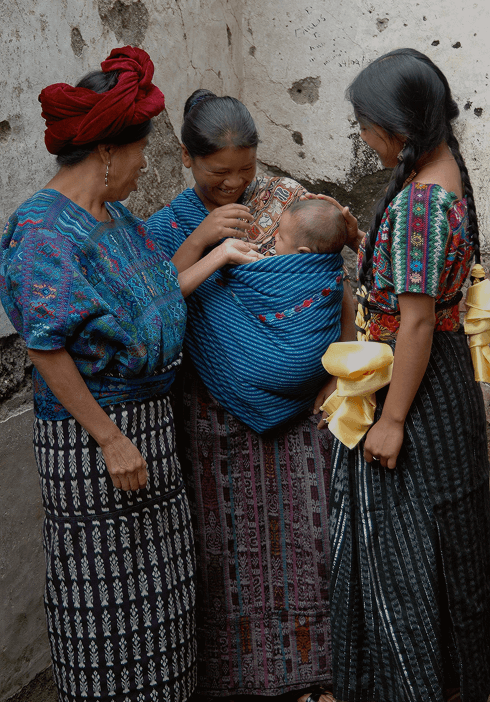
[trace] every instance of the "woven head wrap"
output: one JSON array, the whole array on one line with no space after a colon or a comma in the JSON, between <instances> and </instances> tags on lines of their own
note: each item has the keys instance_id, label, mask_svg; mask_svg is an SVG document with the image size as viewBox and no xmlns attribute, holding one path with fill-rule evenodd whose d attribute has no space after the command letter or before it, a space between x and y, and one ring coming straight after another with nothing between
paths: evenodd
<instances>
[{"instance_id":1,"label":"woven head wrap","mask_svg":"<svg viewBox=\"0 0 490 702\"><path fill-rule=\"evenodd\" d=\"M113 50L101 66L103 72L119 71L118 82L113 88L103 93L98 93L86 88L73 87L65 83L57 83L44 88L38 98L42 107L42 115L46 122L45 143L49 153L57 154L68 144L81 145L114 137L127 127L143 123L160 113L165 107L164 95L152 82L154 66L148 54L143 49L128 46Z\"/></svg>"}]
</instances>

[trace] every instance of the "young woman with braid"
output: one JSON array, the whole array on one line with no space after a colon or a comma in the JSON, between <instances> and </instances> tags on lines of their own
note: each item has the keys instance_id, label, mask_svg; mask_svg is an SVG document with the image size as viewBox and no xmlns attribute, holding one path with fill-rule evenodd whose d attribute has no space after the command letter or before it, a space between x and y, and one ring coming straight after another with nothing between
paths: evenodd
<instances>
[{"instance_id":1,"label":"young woman with braid","mask_svg":"<svg viewBox=\"0 0 490 702\"><path fill-rule=\"evenodd\" d=\"M479 385L475 382L468 345L460 327L458 304L473 256L479 261L478 225L470 178L450 123L459 115L446 78L428 57L414 50L403 48L380 57L361 72L347 90L365 142L377 152L384 166L395 169L384 197L380 201L367 236L359 232L360 333L363 340L387 342L395 352L391 384L377 392L376 420L362 442L350 450L336 439L334 447L330 504L332 553L331 598L334 692L336 699L352 702L442 702L449 700L488 702L490 691L490 521L489 473L483 400ZM344 208L348 226L357 229L357 222Z\"/></svg>"}]
</instances>

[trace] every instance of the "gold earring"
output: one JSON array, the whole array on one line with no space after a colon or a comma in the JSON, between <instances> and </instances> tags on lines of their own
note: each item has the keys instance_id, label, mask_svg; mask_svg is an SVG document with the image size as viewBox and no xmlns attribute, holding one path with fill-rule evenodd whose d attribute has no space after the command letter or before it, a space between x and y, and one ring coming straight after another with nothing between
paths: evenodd
<instances>
[{"instance_id":1,"label":"gold earring","mask_svg":"<svg viewBox=\"0 0 490 702\"><path fill-rule=\"evenodd\" d=\"M402 148L397 155L397 159L399 162L403 161L403 155L404 147L402 147Z\"/></svg>"},{"instance_id":2,"label":"gold earring","mask_svg":"<svg viewBox=\"0 0 490 702\"><path fill-rule=\"evenodd\" d=\"M109 167L110 163L106 165L105 182L105 187L108 187L108 183Z\"/></svg>"}]
</instances>

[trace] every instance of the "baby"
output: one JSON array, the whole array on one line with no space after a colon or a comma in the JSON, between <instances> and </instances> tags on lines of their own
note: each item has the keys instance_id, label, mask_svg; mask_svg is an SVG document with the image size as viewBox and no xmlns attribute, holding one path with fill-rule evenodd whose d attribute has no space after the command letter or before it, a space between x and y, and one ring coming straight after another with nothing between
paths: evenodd
<instances>
[{"instance_id":1,"label":"baby","mask_svg":"<svg viewBox=\"0 0 490 702\"><path fill-rule=\"evenodd\" d=\"M344 218L341 211L332 204L324 200L297 200L281 216L279 226L275 233L275 250L277 255L304 253L322 253L327 254L340 253L346 241L347 232Z\"/></svg>"}]
</instances>

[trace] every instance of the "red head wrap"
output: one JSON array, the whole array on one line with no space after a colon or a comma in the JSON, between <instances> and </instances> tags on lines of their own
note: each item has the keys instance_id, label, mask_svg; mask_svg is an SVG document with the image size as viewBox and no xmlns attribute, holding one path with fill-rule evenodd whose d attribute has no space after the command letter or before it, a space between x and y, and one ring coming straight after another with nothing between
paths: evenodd
<instances>
[{"instance_id":1,"label":"red head wrap","mask_svg":"<svg viewBox=\"0 0 490 702\"><path fill-rule=\"evenodd\" d=\"M66 144L81 145L114 137L127 127L145 122L160 113L165 107L164 95L152 82L154 66L148 54L142 49L128 46L113 50L101 66L103 72L119 71L118 82L113 88L103 93L97 93L89 89L73 87L65 83L57 83L44 88L39 96L42 107L42 115L46 122L45 143L49 153L58 154Z\"/></svg>"}]
</instances>

